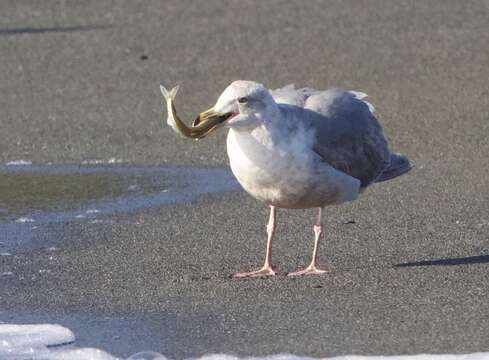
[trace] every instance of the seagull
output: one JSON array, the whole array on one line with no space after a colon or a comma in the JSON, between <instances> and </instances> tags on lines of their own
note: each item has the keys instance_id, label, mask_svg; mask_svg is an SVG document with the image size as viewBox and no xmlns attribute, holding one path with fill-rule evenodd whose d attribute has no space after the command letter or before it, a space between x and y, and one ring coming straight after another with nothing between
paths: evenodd
<instances>
[{"instance_id":1,"label":"seagull","mask_svg":"<svg viewBox=\"0 0 489 360\"><path fill-rule=\"evenodd\" d=\"M271 207L267 227L267 241L264 265L256 271L235 273L234 278L272 276L276 274L272 261L272 245L277 225L277 208L294 209L318 208L317 217L313 225L314 241L311 262L304 269L287 274L291 276L322 274L326 271L318 267L318 251L323 232L322 209L329 205L337 205L357 199L369 185L395 178L408 172L413 166L407 157L390 151L381 126L374 115L375 108L365 100L365 93L334 88L326 90L307 88L296 89L292 84L272 91L261 84L253 81L238 80L231 83L219 97L214 106L197 117L191 127L187 127L178 116L173 103L178 87L168 91L161 85L161 90L167 102L168 124L184 136L199 139L222 127L229 129L227 137L227 152L232 172L247 193Z\"/></svg>"}]
</instances>

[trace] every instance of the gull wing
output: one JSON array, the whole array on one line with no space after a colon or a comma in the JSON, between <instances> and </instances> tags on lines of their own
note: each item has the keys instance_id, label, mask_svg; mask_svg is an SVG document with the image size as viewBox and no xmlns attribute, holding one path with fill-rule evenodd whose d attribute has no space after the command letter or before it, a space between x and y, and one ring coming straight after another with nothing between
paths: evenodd
<instances>
[{"instance_id":1,"label":"gull wing","mask_svg":"<svg viewBox=\"0 0 489 360\"><path fill-rule=\"evenodd\" d=\"M318 93L318 91L311 88L305 88L295 89L294 84L290 84L281 88L269 91L277 104L284 104L296 106L303 108L305 104L307 99L312 95Z\"/></svg>"},{"instance_id":2,"label":"gull wing","mask_svg":"<svg viewBox=\"0 0 489 360\"><path fill-rule=\"evenodd\" d=\"M321 116L311 116L311 124L314 128L316 133L316 141L313 147L314 151L321 156L323 160L338 170L360 180L362 189L377 179L388 166L390 161L390 152L380 124L373 114L373 106L362 100L367 95L357 92L350 92L338 89L331 89L326 91L316 92L307 97L304 104L304 110L314 112Z\"/></svg>"}]
</instances>

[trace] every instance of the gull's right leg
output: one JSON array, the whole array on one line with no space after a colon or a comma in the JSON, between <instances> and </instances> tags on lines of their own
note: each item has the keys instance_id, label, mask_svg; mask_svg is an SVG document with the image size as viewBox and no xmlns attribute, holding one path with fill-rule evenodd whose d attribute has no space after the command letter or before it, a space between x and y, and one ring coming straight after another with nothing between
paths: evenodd
<instances>
[{"instance_id":1,"label":"gull's right leg","mask_svg":"<svg viewBox=\"0 0 489 360\"><path fill-rule=\"evenodd\" d=\"M276 210L275 206L270 206L270 214L269 221L267 227L267 246L266 253L265 262L262 268L256 271L250 272L235 273L233 277L241 278L246 277L254 277L271 276L275 275L272 264L272 243L275 232L276 226Z\"/></svg>"}]
</instances>

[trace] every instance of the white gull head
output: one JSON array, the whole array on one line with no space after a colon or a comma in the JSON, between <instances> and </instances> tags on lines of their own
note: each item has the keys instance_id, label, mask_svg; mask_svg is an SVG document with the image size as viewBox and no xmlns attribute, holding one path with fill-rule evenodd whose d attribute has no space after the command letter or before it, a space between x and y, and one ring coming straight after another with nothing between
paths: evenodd
<instances>
[{"instance_id":1,"label":"white gull head","mask_svg":"<svg viewBox=\"0 0 489 360\"><path fill-rule=\"evenodd\" d=\"M277 117L278 107L268 89L261 84L251 81L238 80L230 84L219 97L213 109L219 113L233 113L234 115L225 122L224 126L238 131L242 130L247 131L251 130L260 125Z\"/></svg>"}]
</instances>

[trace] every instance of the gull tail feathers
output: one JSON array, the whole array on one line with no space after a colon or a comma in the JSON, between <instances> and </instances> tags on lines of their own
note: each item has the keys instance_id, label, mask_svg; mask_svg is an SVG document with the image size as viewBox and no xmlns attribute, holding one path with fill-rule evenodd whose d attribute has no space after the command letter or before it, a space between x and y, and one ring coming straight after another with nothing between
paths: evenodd
<instances>
[{"instance_id":1,"label":"gull tail feathers","mask_svg":"<svg viewBox=\"0 0 489 360\"><path fill-rule=\"evenodd\" d=\"M395 178L404 174L410 171L415 165L405 156L400 154L392 153L390 156L390 161L389 165L385 168L381 174L374 182L380 182L389 180Z\"/></svg>"}]
</instances>

